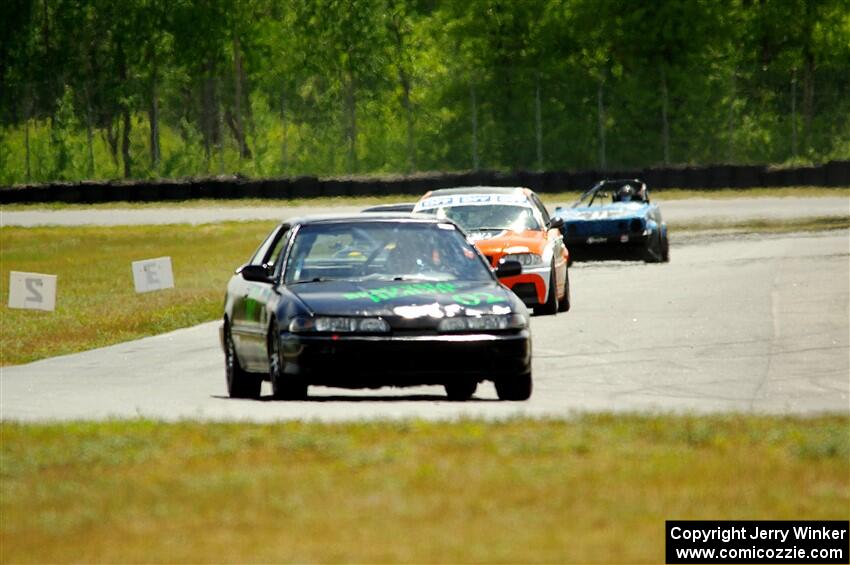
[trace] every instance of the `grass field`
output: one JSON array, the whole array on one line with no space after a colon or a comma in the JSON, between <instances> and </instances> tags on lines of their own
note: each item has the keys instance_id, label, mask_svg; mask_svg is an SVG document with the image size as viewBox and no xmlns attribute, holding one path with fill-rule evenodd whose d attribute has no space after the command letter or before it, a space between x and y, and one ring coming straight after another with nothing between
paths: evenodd
<instances>
[{"instance_id":1,"label":"grass field","mask_svg":"<svg viewBox=\"0 0 850 565\"><path fill-rule=\"evenodd\" d=\"M651 417L594 415L566 421L515 420L504 422L429 423L417 421L340 424L167 424L144 421L42 425L2 424L1 562L663 562L665 519L847 519L850 514L850 421L842 416L802 419L732 416L704 417Z\"/></svg>"},{"instance_id":2,"label":"grass field","mask_svg":"<svg viewBox=\"0 0 850 565\"><path fill-rule=\"evenodd\" d=\"M0 228L0 343L0 363L7 365L93 348L185 327L220 317L226 284L234 269L247 259L275 223L256 222L249 224L230 223L200 226L77 227L71 228ZM10 270L57 274L57 308L55 312L9 309L7 303ZM142 294L135 294L131 268L131 261L171 255L175 281L175 289Z\"/></svg>"},{"instance_id":3,"label":"grass field","mask_svg":"<svg viewBox=\"0 0 850 565\"><path fill-rule=\"evenodd\" d=\"M196 226L176 225L165 226L0 228L0 353L0 365L19 364L47 357L89 349L165 332L220 318L226 283L235 268L246 260L272 226L274 222L245 222ZM9 270L57 274L57 310L53 312L10 309L7 305ZM671 225L673 235L691 230L730 230L734 232L778 232L846 228L850 227L850 219L838 217L773 222L760 221L726 224ZM158 292L135 294L131 270L131 261L171 255L176 288Z\"/></svg>"},{"instance_id":4,"label":"grass field","mask_svg":"<svg viewBox=\"0 0 850 565\"><path fill-rule=\"evenodd\" d=\"M760 219L750 219L741 221L723 222L692 222L684 223L670 222L669 227L672 239L679 233L706 232L743 233L784 233L808 231L817 231L850 228L850 216L826 216L822 217L796 218L782 220Z\"/></svg>"},{"instance_id":5,"label":"grass field","mask_svg":"<svg viewBox=\"0 0 850 565\"><path fill-rule=\"evenodd\" d=\"M204 199L180 201L136 202L113 202L93 204L72 204L60 202L33 204L0 204L0 211L44 210L77 209L81 210L100 209L135 209L169 207L192 208L215 207L250 207L313 206L317 207L334 206L354 206L401 202L415 202L419 197L412 195L389 194L389 195L365 197L324 197L289 199L263 199L253 198L222 200L218 199ZM727 189L703 190L667 189L651 193L652 199L660 202L696 198L723 199L748 197L753 198L814 197L846 197L850 200L850 190L846 188L812 187L782 187L780 188L758 188L742 190ZM566 192L540 193L540 197L546 204L553 205L574 202L579 196L579 192Z\"/></svg>"}]
</instances>

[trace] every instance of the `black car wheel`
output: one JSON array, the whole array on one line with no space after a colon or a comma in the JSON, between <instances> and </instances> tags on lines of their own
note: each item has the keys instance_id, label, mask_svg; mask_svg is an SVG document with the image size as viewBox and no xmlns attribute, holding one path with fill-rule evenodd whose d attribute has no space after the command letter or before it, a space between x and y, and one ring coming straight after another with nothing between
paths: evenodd
<instances>
[{"instance_id":1,"label":"black car wheel","mask_svg":"<svg viewBox=\"0 0 850 565\"><path fill-rule=\"evenodd\" d=\"M669 262L670 258L669 257L669 243L668 238L666 232L661 239L660 251L661 257L661 262Z\"/></svg>"},{"instance_id":2,"label":"black car wheel","mask_svg":"<svg viewBox=\"0 0 850 565\"><path fill-rule=\"evenodd\" d=\"M224 331L225 351L225 360L226 378L228 393L231 398L259 398L261 390L262 379L261 375L250 373L242 369L236 355L235 348L229 324L225 323Z\"/></svg>"},{"instance_id":3,"label":"black car wheel","mask_svg":"<svg viewBox=\"0 0 850 565\"><path fill-rule=\"evenodd\" d=\"M656 231L651 237L647 239L643 252L643 258L645 262L650 263L662 262L662 240L659 232Z\"/></svg>"},{"instance_id":4,"label":"black car wheel","mask_svg":"<svg viewBox=\"0 0 850 565\"><path fill-rule=\"evenodd\" d=\"M535 306L533 308L534 313L538 315L555 314L558 310L558 300L556 288L556 278L554 264L553 262L550 269L550 275L549 288L546 301L544 304Z\"/></svg>"},{"instance_id":5,"label":"black car wheel","mask_svg":"<svg viewBox=\"0 0 850 565\"><path fill-rule=\"evenodd\" d=\"M495 386L499 400L514 401L518 401L527 400L531 395L533 386L531 372L495 379Z\"/></svg>"},{"instance_id":6,"label":"black car wheel","mask_svg":"<svg viewBox=\"0 0 850 565\"><path fill-rule=\"evenodd\" d=\"M558 312L566 312L570 310L571 304L570 282L569 277L569 268L567 268L565 272L565 285L564 292L562 297L559 301L558 308Z\"/></svg>"},{"instance_id":7,"label":"black car wheel","mask_svg":"<svg viewBox=\"0 0 850 565\"><path fill-rule=\"evenodd\" d=\"M272 387L272 391L274 399L291 400L304 399L307 395L308 385L295 377L284 373L280 352L280 334L277 322L273 320L268 337L269 375Z\"/></svg>"},{"instance_id":8,"label":"black car wheel","mask_svg":"<svg viewBox=\"0 0 850 565\"><path fill-rule=\"evenodd\" d=\"M477 382L473 380L456 380L444 385L448 399L456 401L464 401L469 399L473 396L477 389Z\"/></svg>"}]
</instances>

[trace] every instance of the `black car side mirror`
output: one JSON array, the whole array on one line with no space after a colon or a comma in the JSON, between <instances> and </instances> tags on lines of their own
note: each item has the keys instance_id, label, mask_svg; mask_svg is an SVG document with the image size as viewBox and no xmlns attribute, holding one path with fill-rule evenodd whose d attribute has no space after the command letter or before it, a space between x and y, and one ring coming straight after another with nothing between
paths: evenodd
<instances>
[{"instance_id":1,"label":"black car side mirror","mask_svg":"<svg viewBox=\"0 0 850 565\"><path fill-rule=\"evenodd\" d=\"M522 266L520 262L512 260L500 262L495 272L497 278L505 278L520 275L522 272Z\"/></svg>"},{"instance_id":2,"label":"black car side mirror","mask_svg":"<svg viewBox=\"0 0 850 565\"><path fill-rule=\"evenodd\" d=\"M272 283L272 279L266 266L262 265L245 265L236 272L241 274L242 278L247 281L256 282Z\"/></svg>"},{"instance_id":3,"label":"black car side mirror","mask_svg":"<svg viewBox=\"0 0 850 565\"><path fill-rule=\"evenodd\" d=\"M563 227L564 223L563 218L559 217L552 217L547 224L547 229L559 229Z\"/></svg>"}]
</instances>

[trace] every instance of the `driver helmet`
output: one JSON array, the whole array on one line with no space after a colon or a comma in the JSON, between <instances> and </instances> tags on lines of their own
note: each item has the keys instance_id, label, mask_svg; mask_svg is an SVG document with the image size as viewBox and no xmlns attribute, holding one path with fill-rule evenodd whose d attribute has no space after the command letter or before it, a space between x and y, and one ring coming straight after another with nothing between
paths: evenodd
<instances>
[{"instance_id":1,"label":"driver helmet","mask_svg":"<svg viewBox=\"0 0 850 565\"><path fill-rule=\"evenodd\" d=\"M618 190L617 195L617 200L621 202L630 202L635 195L635 191L633 187L629 184L625 184Z\"/></svg>"}]
</instances>

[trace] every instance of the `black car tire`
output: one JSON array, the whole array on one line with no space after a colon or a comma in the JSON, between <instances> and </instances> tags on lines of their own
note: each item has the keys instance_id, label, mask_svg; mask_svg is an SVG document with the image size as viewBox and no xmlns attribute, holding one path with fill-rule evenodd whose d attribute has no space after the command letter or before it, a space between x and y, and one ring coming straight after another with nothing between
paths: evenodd
<instances>
[{"instance_id":1,"label":"black car tire","mask_svg":"<svg viewBox=\"0 0 850 565\"><path fill-rule=\"evenodd\" d=\"M570 279L569 281L569 268L567 267L565 274L565 287L562 299L559 301L558 308L558 312L566 312L570 310L571 304Z\"/></svg>"},{"instance_id":2,"label":"black car tire","mask_svg":"<svg viewBox=\"0 0 850 565\"><path fill-rule=\"evenodd\" d=\"M236 355L235 348L229 324L225 322L224 328L225 356L225 365L226 379L228 394L231 398L250 398L254 399L259 398L261 390L262 380L262 375L251 373L246 371L242 368Z\"/></svg>"},{"instance_id":3,"label":"black car tire","mask_svg":"<svg viewBox=\"0 0 850 565\"><path fill-rule=\"evenodd\" d=\"M669 253L669 243L667 234L666 233L661 237L660 253L662 262L670 262Z\"/></svg>"},{"instance_id":4,"label":"black car tire","mask_svg":"<svg viewBox=\"0 0 850 565\"><path fill-rule=\"evenodd\" d=\"M527 400L531 395L533 387L531 372L516 375L498 378L494 382L497 393L500 400L511 401L518 401Z\"/></svg>"},{"instance_id":5,"label":"black car tire","mask_svg":"<svg viewBox=\"0 0 850 565\"><path fill-rule=\"evenodd\" d=\"M550 278L549 289L547 295L547 299L545 303L541 305L537 305L533 307L534 313L538 315L555 314L558 310L558 298L556 292L556 280L554 262L552 262L550 270Z\"/></svg>"},{"instance_id":6,"label":"black car tire","mask_svg":"<svg viewBox=\"0 0 850 565\"><path fill-rule=\"evenodd\" d=\"M283 373L283 367L281 359L279 338L280 334L277 322L273 320L269 331L267 347L269 359L269 377L272 387L272 393L274 398L280 400L297 400L307 398L308 384L300 380L293 376Z\"/></svg>"},{"instance_id":7,"label":"black car tire","mask_svg":"<svg viewBox=\"0 0 850 565\"><path fill-rule=\"evenodd\" d=\"M444 384L444 385L448 399L455 401L464 401L468 400L473 396L477 389L477 382L473 380L461 379Z\"/></svg>"}]
</instances>

